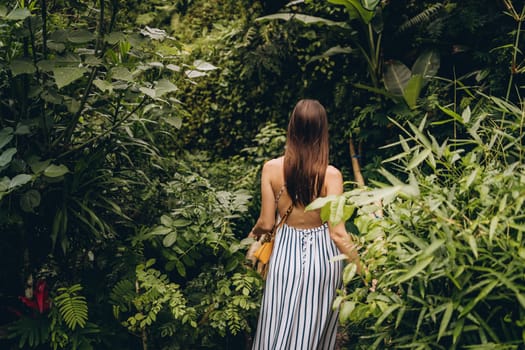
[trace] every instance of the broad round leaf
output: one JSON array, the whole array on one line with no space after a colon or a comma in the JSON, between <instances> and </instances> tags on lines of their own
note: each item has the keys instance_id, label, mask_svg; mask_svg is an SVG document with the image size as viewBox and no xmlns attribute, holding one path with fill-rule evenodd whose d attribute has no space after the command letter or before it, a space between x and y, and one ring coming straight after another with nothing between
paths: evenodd
<instances>
[{"instance_id":1,"label":"broad round leaf","mask_svg":"<svg viewBox=\"0 0 525 350\"><path fill-rule=\"evenodd\" d=\"M29 182L32 178L32 176L27 174L19 174L10 180L9 189L12 189L25 184Z\"/></svg>"},{"instance_id":2,"label":"broad round leaf","mask_svg":"<svg viewBox=\"0 0 525 350\"><path fill-rule=\"evenodd\" d=\"M28 212L33 212L35 208L39 206L41 201L41 196L39 192L37 190L31 189L23 194L20 199L20 206L23 211Z\"/></svg>"},{"instance_id":3,"label":"broad round leaf","mask_svg":"<svg viewBox=\"0 0 525 350\"><path fill-rule=\"evenodd\" d=\"M17 151L16 148L10 148L6 150L1 154L0 155L0 167L2 167L6 165L11 162L12 158Z\"/></svg>"},{"instance_id":4,"label":"broad round leaf","mask_svg":"<svg viewBox=\"0 0 525 350\"><path fill-rule=\"evenodd\" d=\"M68 169L65 165L57 165L51 164L44 170L44 174L45 176L53 178L62 176L70 171Z\"/></svg>"},{"instance_id":5,"label":"broad round leaf","mask_svg":"<svg viewBox=\"0 0 525 350\"><path fill-rule=\"evenodd\" d=\"M11 62L10 67L13 77L22 74L31 74L36 72L36 69L32 61L28 60L20 59L16 59Z\"/></svg>"}]
</instances>

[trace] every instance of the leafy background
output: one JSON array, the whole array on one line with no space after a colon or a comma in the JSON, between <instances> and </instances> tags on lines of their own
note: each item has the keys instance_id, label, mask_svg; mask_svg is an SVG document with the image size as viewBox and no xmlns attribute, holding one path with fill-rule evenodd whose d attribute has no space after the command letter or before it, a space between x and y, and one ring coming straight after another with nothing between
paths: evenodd
<instances>
[{"instance_id":1,"label":"leafy background","mask_svg":"<svg viewBox=\"0 0 525 350\"><path fill-rule=\"evenodd\" d=\"M69 349L231 349L248 348L256 323L263 282L244 262L244 253L249 242L243 239L258 215L258 175L264 161L282 153L288 116L296 101L304 97L318 98L327 108L330 121L331 162L342 170L346 179L358 182L362 175L368 187L348 182L344 196L323 201L323 214L333 221L346 220L349 233L360 243L365 273L357 277L351 263L345 268L344 285L335 306L340 308L340 348L518 349L525 339L523 213L525 179L523 165L523 22L525 7L518 1L355 1L351 0L303 1L224 1L220 3L200 0L146 1L25 0L0 3L0 231L3 243L0 247L0 344L2 348ZM384 219L372 219L378 200L383 202Z\"/></svg>"}]
</instances>

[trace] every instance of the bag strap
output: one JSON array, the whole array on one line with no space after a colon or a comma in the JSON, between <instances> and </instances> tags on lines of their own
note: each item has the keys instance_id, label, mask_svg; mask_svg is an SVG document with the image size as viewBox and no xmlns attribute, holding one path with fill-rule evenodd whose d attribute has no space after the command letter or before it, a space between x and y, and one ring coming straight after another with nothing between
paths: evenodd
<instances>
[{"instance_id":1,"label":"bag strap","mask_svg":"<svg viewBox=\"0 0 525 350\"><path fill-rule=\"evenodd\" d=\"M281 188L276 197L275 201L276 207L277 205L279 200L286 187L286 184L283 184Z\"/></svg>"},{"instance_id":2,"label":"bag strap","mask_svg":"<svg viewBox=\"0 0 525 350\"><path fill-rule=\"evenodd\" d=\"M272 229L268 234L268 241L273 239L278 228L284 224L289 216L293 209L293 202L288 208L285 214L281 217L279 221Z\"/></svg>"}]
</instances>

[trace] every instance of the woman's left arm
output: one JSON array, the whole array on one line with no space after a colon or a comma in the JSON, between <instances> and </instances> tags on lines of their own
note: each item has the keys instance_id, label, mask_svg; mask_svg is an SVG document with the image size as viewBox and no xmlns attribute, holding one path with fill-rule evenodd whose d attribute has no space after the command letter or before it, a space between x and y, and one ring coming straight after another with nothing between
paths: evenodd
<instances>
[{"instance_id":1,"label":"woman's left arm","mask_svg":"<svg viewBox=\"0 0 525 350\"><path fill-rule=\"evenodd\" d=\"M272 175L275 165L272 161L268 161L263 166L261 178L261 208L259 217L250 234L258 237L263 234L270 232L275 224L275 210L276 212L275 196L271 181Z\"/></svg>"}]
</instances>

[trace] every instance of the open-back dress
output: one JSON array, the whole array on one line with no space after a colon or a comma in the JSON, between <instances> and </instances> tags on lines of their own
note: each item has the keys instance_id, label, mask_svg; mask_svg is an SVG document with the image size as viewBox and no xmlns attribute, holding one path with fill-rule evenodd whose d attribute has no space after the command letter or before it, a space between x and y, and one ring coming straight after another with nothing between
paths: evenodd
<instances>
[{"instance_id":1,"label":"open-back dress","mask_svg":"<svg viewBox=\"0 0 525 350\"><path fill-rule=\"evenodd\" d=\"M277 230L271 258L256 332L252 350L300 350L335 349L338 312L332 307L336 294L336 289L341 287L342 261L331 261L332 258L340 254L329 234L327 223L317 227L301 229L284 224Z\"/></svg>"}]
</instances>

